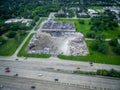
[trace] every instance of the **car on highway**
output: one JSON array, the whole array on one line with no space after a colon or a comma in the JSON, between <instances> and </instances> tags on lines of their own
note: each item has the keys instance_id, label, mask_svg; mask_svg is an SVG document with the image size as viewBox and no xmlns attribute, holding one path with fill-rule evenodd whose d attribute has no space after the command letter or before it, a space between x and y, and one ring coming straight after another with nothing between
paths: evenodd
<instances>
[{"instance_id":1,"label":"car on highway","mask_svg":"<svg viewBox=\"0 0 120 90\"><path fill-rule=\"evenodd\" d=\"M10 72L10 69L6 69L8 70L5 70L5 72Z\"/></svg>"},{"instance_id":2,"label":"car on highway","mask_svg":"<svg viewBox=\"0 0 120 90\"><path fill-rule=\"evenodd\" d=\"M37 88L35 86L31 86L32 90L33 89Z\"/></svg>"},{"instance_id":3,"label":"car on highway","mask_svg":"<svg viewBox=\"0 0 120 90\"><path fill-rule=\"evenodd\" d=\"M42 74L38 74L38 76L44 76Z\"/></svg>"},{"instance_id":4,"label":"car on highway","mask_svg":"<svg viewBox=\"0 0 120 90\"><path fill-rule=\"evenodd\" d=\"M10 68L8 67L6 67L5 70L5 72L10 72Z\"/></svg>"}]
</instances>

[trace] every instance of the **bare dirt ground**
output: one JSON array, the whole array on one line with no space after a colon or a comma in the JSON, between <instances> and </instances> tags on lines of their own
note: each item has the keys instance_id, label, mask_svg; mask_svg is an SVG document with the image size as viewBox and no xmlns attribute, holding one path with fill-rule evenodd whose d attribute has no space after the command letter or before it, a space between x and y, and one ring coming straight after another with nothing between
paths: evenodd
<instances>
[{"instance_id":1,"label":"bare dirt ground","mask_svg":"<svg viewBox=\"0 0 120 90\"><path fill-rule=\"evenodd\" d=\"M42 53L47 54L53 54L57 55L59 54L68 55L72 55L76 56L81 55L86 55L88 54L88 50L85 42L83 36L82 36L78 33L75 34L70 36L66 35L58 37L55 37L50 35L46 33L37 33L32 39L27 49L28 53L41 54L41 53L44 54Z\"/></svg>"}]
</instances>

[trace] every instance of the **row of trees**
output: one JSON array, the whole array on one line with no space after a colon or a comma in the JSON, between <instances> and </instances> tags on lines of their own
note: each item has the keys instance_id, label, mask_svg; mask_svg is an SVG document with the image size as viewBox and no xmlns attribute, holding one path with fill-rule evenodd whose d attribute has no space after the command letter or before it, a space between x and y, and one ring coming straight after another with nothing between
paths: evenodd
<instances>
[{"instance_id":1,"label":"row of trees","mask_svg":"<svg viewBox=\"0 0 120 90\"><path fill-rule=\"evenodd\" d=\"M47 0L39 0L41 1L37 0L11 0L3 1L5 0L0 0L0 7L1 5L0 10L0 19L6 19L20 17L28 18L32 18L32 19L36 16L48 16L49 13L52 12L58 11L60 8L60 4L57 2L53 3L53 0L45 1Z\"/></svg>"},{"instance_id":2,"label":"row of trees","mask_svg":"<svg viewBox=\"0 0 120 90\"><path fill-rule=\"evenodd\" d=\"M0 25L0 36L9 31L13 31L22 30L30 30L31 29L31 25L30 27L26 26L26 24L19 22L15 23L3 24Z\"/></svg>"},{"instance_id":3,"label":"row of trees","mask_svg":"<svg viewBox=\"0 0 120 90\"><path fill-rule=\"evenodd\" d=\"M109 47L112 48L112 52L117 53L115 54L120 55L120 44L118 43L118 39L113 39L108 42L110 43L105 42L105 38L104 40L103 36L101 37L102 36L95 38L98 40L95 40L92 44L91 42L90 48L95 51L99 52L103 54L107 54L109 50Z\"/></svg>"},{"instance_id":4,"label":"row of trees","mask_svg":"<svg viewBox=\"0 0 120 90\"><path fill-rule=\"evenodd\" d=\"M107 6L116 5L120 5L114 1L116 0L84 0L84 4L87 5L92 5L99 6L97 5L102 6Z\"/></svg>"},{"instance_id":5,"label":"row of trees","mask_svg":"<svg viewBox=\"0 0 120 90\"><path fill-rule=\"evenodd\" d=\"M99 69L95 72L90 71L92 72L84 71L76 70L78 71L73 71L73 73L77 74L81 74L92 75L96 75L105 76L116 77L120 78L120 71L114 70L115 69L107 70L103 69Z\"/></svg>"},{"instance_id":6,"label":"row of trees","mask_svg":"<svg viewBox=\"0 0 120 90\"><path fill-rule=\"evenodd\" d=\"M100 70L97 70L96 74L99 75L108 76L112 77L116 77L120 78L120 72L116 70L112 69L108 71L109 70L106 70L102 69L104 70L98 69Z\"/></svg>"}]
</instances>

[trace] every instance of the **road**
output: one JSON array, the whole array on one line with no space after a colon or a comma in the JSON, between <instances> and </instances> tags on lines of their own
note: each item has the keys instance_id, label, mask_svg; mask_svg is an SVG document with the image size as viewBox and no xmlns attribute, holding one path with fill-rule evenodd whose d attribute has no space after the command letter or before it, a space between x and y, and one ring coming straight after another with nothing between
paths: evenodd
<instances>
[{"instance_id":1,"label":"road","mask_svg":"<svg viewBox=\"0 0 120 90\"><path fill-rule=\"evenodd\" d=\"M35 86L37 88L35 90L88 90L83 88L85 87L75 86L77 85L71 85L60 83L49 81L32 79L24 78L16 77L4 76L0 76L0 85L2 85L5 87L1 88L0 89L1 90L34 90L32 89L31 88L31 86Z\"/></svg>"},{"instance_id":2,"label":"road","mask_svg":"<svg viewBox=\"0 0 120 90\"><path fill-rule=\"evenodd\" d=\"M74 61L68 60L62 60L55 57L47 58L49 59L41 58L29 58L25 59L24 57L17 57L21 63L21 60L23 63L23 60L26 64L27 63L29 62L36 63L35 66L36 65L39 64L37 65L41 64L40 68L41 67L43 67L41 66L48 68L46 67L50 68L48 67L53 68L61 69L70 70L76 70L77 67L80 67L80 70L85 71L96 71L98 69L104 69L108 70L113 69L120 71L120 66L118 65L111 65L107 64L109 65L105 64L93 63L93 66L90 65L89 62ZM0 60L4 61L3 60L5 61L3 62L7 61L7 62L11 61L15 61L16 58L12 57L0 57ZM11 62L11 64L14 63L16 62ZM30 65L33 67L34 65Z\"/></svg>"},{"instance_id":3,"label":"road","mask_svg":"<svg viewBox=\"0 0 120 90\"><path fill-rule=\"evenodd\" d=\"M20 75L17 77L21 77L25 78L41 80L45 81L54 82L54 79L57 78L59 79L59 83L64 84L73 85L77 86L76 85L83 87L81 88L86 87L86 90L88 87L88 90L91 88L91 89L98 90L101 88L103 89L103 88L107 89L116 90L120 90L120 85L119 87L120 81L120 79L115 78L101 77L95 76L97 77L91 76L81 75L77 75L69 73L70 69L69 69L71 65L71 69L76 69L73 64L73 67L72 64L68 65L60 64L57 63L57 64L51 62L50 64L50 62L46 63L44 61L38 62L40 61L26 61L28 60L20 61L14 61L0 60L0 75L9 76L13 77L16 73ZM5 70L6 67L9 67L11 71L10 73L6 73ZM60 71L57 71L57 69L60 69ZM43 74L41 75L39 77L39 74ZM79 89L75 89L73 90L77 90ZM5 81L5 79L2 80ZM65 73L64 71L65 69ZM1 83L1 79L0 81ZM60 89L62 90L62 88ZM49 90L51 90L50 88Z\"/></svg>"}]
</instances>

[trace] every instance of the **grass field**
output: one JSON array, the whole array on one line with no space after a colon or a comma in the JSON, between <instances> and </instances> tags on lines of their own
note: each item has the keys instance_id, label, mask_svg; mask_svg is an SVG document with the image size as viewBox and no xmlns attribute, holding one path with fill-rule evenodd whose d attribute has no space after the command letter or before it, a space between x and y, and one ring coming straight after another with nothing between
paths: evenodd
<instances>
[{"instance_id":1,"label":"grass field","mask_svg":"<svg viewBox=\"0 0 120 90\"><path fill-rule=\"evenodd\" d=\"M90 49L90 44L95 41L86 41L87 43L90 54L86 56L69 56L59 55L58 57L62 59L71 60L80 61L93 62L100 63L109 64L120 65L120 56L118 55L114 55L116 54L112 53L111 48L109 45L109 50L107 54L102 54L98 52L94 51Z\"/></svg>"},{"instance_id":2,"label":"grass field","mask_svg":"<svg viewBox=\"0 0 120 90\"><path fill-rule=\"evenodd\" d=\"M83 33L85 35L86 37L86 35L90 30L90 23L89 25L90 19L83 19L85 23L86 24L79 24L78 19L54 19L57 21L70 22L74 22L76 27L76 31L79 32Z\"/></svg>"},{"instance_id":3,"label":"grass field","mask_svg":"<svg viewBox=\"0 0 120 90\"><path fill-rule=\"evenodd\" d=\"M114 30L103 31L102 34L107 38L118 38L118 35L120 35L120 26L118 27Z\"/></svg>"},{"instance_id":4,"label":"grass field","mask_svg":"<svg viewBox=\"0 0 120 90\"><path fill-rule=\"evenodd\" d=\"M78 19L54 19L57 21L70 22L74 22L76 27L76 31L79 32L83 33L86 38L86 34L90 32L91 30L90 29L91 25L88 23L90 23L90 19L83 19L85 23L86 24L79 24ZM120 36L120 26L114 30L103 31L102 33L105 37L106 38L114 38L118 37L119 34Z\"/></svg>"},{"instance_id":5,"label":"grass field","mask_svg":"<svg viewBox=\"0 0 120 90\"><path fill-rule=\"evenodd\" d=\"M18 56L30 57L41 58L49 58L51 56L47 54L28 54L26 51L26 49L30 41L33 36L33 33L32 36L31 34L29 38L23 46L19 53L18 52Z\"/></svg>"},{"instance_id":6,"label":"grass field","mask_svg":"<svg viewBox=\"0 0 120 90\"><path fill-rule=\"evenodd\" d=\"M28 34L25 35L20 37L20 38L19 42L13 38L12 39L8 39L4 45L0 45L0 56L11 56L16 50L22 42L26 36Z\"/></svg>"},{"instance_id":7,"label":"grass field","mask_svg":"<svg viewBox=\"0 0 120 90\"><path fill-rule=\"evenodd\" d=\"M100 10L101 10L105 7L101 6L89 6L88 9Z\"/></svg>"},{"instance_id":8,"label":"grass field","mask_svg":"<svg viewBox=\"0 0 120 90\"><path fill-rule=\"evenodd\" d=\"M111 64L120 65L120 56L113 53L112 54L111 48L108 44L109 48L109 50L107 54L105 55L106 54L102 54L98 52L91 50L89 47L90 47L90 44L94 41L87 41L87 44L90 52L90 54L86 56L70 56L58 55L59 58L69 60L85 61L87 62L92 61L90 62L102 63ZM68 21L73 22L74 22L76 27L77 32L82 32L86 37L86 35L90 30L90 23L89 25L90 19L84 19L85 23L85 24L80 25L77 19L56 19L57 21L70 22ZM110 30L106 32L105 31L101 33L104 35L105 35L106 38L116 38L120 32L120 27L116 28L116 30Z\"/></svg>"}]
</instances>

